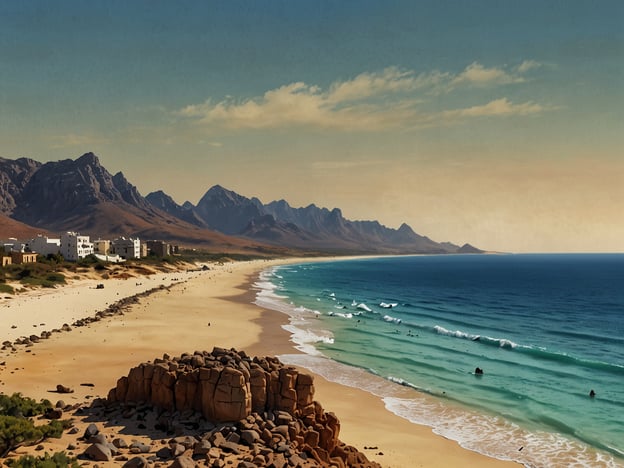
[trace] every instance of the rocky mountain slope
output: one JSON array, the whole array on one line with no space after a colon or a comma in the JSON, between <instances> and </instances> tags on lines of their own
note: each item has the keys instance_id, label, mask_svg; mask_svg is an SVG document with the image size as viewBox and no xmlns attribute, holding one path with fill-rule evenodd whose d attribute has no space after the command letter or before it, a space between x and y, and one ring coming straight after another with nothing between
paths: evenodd
<instances>
[{"instance_id":1,"label":"rocky mountain slope","mask_svg":"<svg viewBox=\"0 0 624 468\"><path fill-rule=\"evenodd\" d=\"M313 204L300 208L293 208L284 200L264 204L257 198L248 198L217 185L209 189L195 207L187 201L184 208L176 205L167 212L199 225L205 225L224 234L240 236L271 244L300 248L310 248L328 251L358 253L479 253L480 250L468 245L462 247L449 243L439 243L416 233L405 223L398 229L391 229L375 221L352 221L344 218L340 209L320 208ZM178 213L190 213L201 219L194 222L187 217L183 218ZM156 194L149 194L147 200L157 199Z\"/></svg>"},{"instance_id":2,"label":"rocky mountain slope","mask_svg":"<svg viewBox=\"0 0 624 468\"><path fill-rule=\"evenodd\" d=\"M345 218L340 209L320 208L313 204L306 207L293 208L284 199L264 204L257 198L248 198L217 185L209 189L196 205L189 202L179 205L163 191L157 191L143 197L121 172L111 175L92 152L75 159L42 163L26 158L13 160L0 158L0 215L8 220L0 225L0 237L16 236L23 232L42 232L78 231L90 236L134 236L164 239L225 250L279 251L289 249L351 254L474 253L482 252L468 244L462 247L447 242L439 243L416 233L405 223L398 229L389 228L376 221L353 221Z\"/></svg>"},{"instance_id":3,"label":"rocky mountain slope","mask_svg":"<svg viewBox=\"0 0 624 468\"><path fill-rule=\"evenodd\" d=\"M107 171L94 153L87 153L75 160L68 159L43 164L26 158L14 160L0 158L0 216L12 221L0 224L0 237L29 235L44 231L56 233L67 230L76 231L96 237L119 236L138 236L145 239L155 238L181 242L188 244L209 246L215 249L233 251L266 250L266 246L247 240L228 236L183 220L160 209L146 200L121 172L113 175Z\"/></svg>"}]
</instances>

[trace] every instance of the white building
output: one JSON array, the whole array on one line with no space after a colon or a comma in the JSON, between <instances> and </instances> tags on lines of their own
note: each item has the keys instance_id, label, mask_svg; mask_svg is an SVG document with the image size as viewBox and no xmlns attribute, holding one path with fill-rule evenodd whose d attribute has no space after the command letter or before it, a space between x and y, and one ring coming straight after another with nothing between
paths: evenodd
<instances>
[{"instance_id":1,"label":"white building","mask_svg":"<svg viewBox=\"0 0 624 468\"><path fill-rule=\"evenodd\" d=\"M68 232L61 234L60 243L60 252L66 260L72 261L76 261L94 253L94 248L93 243L90 242L89 236L82 236L74 232Z\"/></svg>"},{"instance_id":2,"label":"white building","mask_svg":"<svg viewBox=\"0 0 624 468\"><path fill-rule=\"evenodd\" d=\"M111 247L110 249L111 253L116 254L123 258L128 259L137 259L141 257L140 239L136 238L137 239L121 237L116 239L111 242Z\"/></svg>"},{"instance_id":3,"label":"white building","mask_svg":"<svg viewBox=\"0 0 624 468\"><path fill-rule=\"evenodd\" d=\"M61 240L56 238L49 238L40 234L36 237L31 239L20 241L24 246L26 251L36 252L42 255L46 256L50 254L55 254L59 253L60 249Z\"/></svg>"}]
</instances>

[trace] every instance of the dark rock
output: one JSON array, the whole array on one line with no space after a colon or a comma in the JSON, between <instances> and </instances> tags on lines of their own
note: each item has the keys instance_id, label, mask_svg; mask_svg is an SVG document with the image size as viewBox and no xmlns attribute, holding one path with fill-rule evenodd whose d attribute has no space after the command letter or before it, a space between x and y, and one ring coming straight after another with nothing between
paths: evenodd
<instances>
[{"instance_id":1,"label":"dark rock","mask_svg":"<svg viewBox=\"0 0 624 468\"><path fill-rule=\"evenodd\" d=\"M121 449L128 448L128 444L127 443L124 439L117 437L112 440L112 444L116 447Z\"/></svg>"},{"instance_id":2,"label":"dark rock","mask_svg":"<svg viewBox=\"0 0 624 468\"><path fill-rule=\"evenodd\" d=\"M163 447L156 452L156 456L161 459L167 460L173 458L173 454L172 450L168 447Z\"/></svg>"},{"instance_id":3,"label":"dark rock","mask_svg":"<svg viewBox=\"0 0 624 468\"><path fill-rule=\"evenodd\" d=\"M245 431L241 431L240 440L245 443L245 444L250 446L260 439L260 437L257 431L253 430L243 430Z\"/></svg>"},{"instance_id":4,"label":"dark rock","mask_svg":"<svg viewBox=\"0 0 624 468\"><path fill-rule=\"evenodd\" d=\"M149 466L149 464L147 460L146 460L142 457L134 457L126 462L123 466L122 464L123 468L145 468Z\"/></svg>"},{"instance_id":5,"label":"dark rock","mask_svg":"<svg viewBox=\"0 0 624 468\"><path fill-rule=\"evenodd\" d=\"M49 408L44 414L44 418L53 420L54 419L59 419L63 416L63 412L62 409L56 408Z\"/></svg>"},{"instance_id":6,"label":"dark rock","mask_svg":"<svg viewBox=\"0 0 624 468\"><path fill-rule=\"evenodd\" d=\"M56 387L56 391L59 393L67 394L69 393L73 393L74 391L74 390L66 386L59 384Z\"/></svg>"},{"instance_id":7,"label":"dark rock","mask_svg":"<svg viewBox=\"0 0 624 468\"><path fill-rule=\"evenodd\" d=\"M92 422L85 430L83 437L86 441L87 440L96 435L100 432L96 425Z\"/></svg>"}]
</instances>

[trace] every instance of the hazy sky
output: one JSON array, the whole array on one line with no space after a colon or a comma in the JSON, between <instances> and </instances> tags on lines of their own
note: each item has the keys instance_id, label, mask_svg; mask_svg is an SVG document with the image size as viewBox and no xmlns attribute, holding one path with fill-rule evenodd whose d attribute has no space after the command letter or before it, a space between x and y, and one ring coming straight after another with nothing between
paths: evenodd
<instances>
[{"instance_id":1,"label":"hazy sky","mask_svg":"<svg viewBox=\"0 0 624 468\"><path fill-rule=\"evenodd\" d=\"M143 195L161 188L179 202L197 202L210 186L218 183L245 196L257 196L264 202L285 198L292 206L340 207L348 219L375 219L395 229L403 222L436 241L469 242L484 249L523 252L552 251L624 251L624 1L295 1L81 1L0 1L0 156L45 161L77 157L92 150L110 172L122 171Z\"/></svg>"}]
</instances>

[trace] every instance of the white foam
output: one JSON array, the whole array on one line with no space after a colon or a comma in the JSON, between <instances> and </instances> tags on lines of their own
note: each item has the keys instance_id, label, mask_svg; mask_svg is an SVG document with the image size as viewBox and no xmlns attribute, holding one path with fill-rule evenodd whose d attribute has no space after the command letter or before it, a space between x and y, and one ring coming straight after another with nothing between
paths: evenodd
<instances>
[{"instance_id":1,"label":"white foam","mask_svg":"<svg viewBox=\"0 0 624 468\"><path fill-rule=\"evenodd\" d=\"M414 423L429 426L437 434L456 441L463 447L498 459L515 461L528 467L563 466L614 468L621 466L610 454L598 452L581 443L566 438L559 434L540 432L530 432L503 418L485 415L467 409L452 406L447 402L431 397L411 383L399 378L390 377L383 379L366 370L341 364L324 356L314 345L318 343L334 344L332 332L298 327L304 323L306 316L314 315L315 311L286 304L275 292L275 287L266 286L269 293L262 294L259 290L256 304L283 312L291 317L290 324L282 327L291 333L291 340L297 349L306 354L289 354L278 356L282 362L303 367L333 382L367 391L381 398L388 410ZM467 339L479 337L459 330L453 331L440 326L435 326L436 333ZM497 342L503 347L517 347L511 340L483 338ZM403 387L411 387L415 389L412 397L406 399L399 389ZM388 319L395 320L392 316L386 315ZM347 315L331 312L335 315Z\"/></svg>"},{"instance_id":2,"label":"white foam","mask_svg":"<svg viewBox=\"0 0 624 468\"><path fill-rule=\"evenodd\" d=\"M438 325L433 328L438 334L450 336L464 339L468 339L472 340L479 339L479 335L475 335L471 334L458 330L452 331Z\"/></svg>"},{"instance_id":3,"label":"white foam","mask_svg":"<svg viewBox=\"0 0 624 468\"><path fill-rule=\"evenodd\" d=\"M328 332L325 334L307 329L302 329L292 325L283 325L282 328L291 333L291 340L295 345L296 349L308 355L317 356L323 356L323 354L315 348L314 344L318 343L333 344L334 340L333 336Z\"/></svg>"},{"instance_id":4,"label":"white foam","mask_svg":"<svg viewBox=\"0 0 624 468\"><path fill-rule=\"evenodd\" d=\"M383 320L387 322L391 322L394 323L399 324L403 321L399 318L393 317L389 315L384 315Z\"/></svg>"},{"instance_id":5,"label":"white foam","mask_svg":"<svg viewBox=\"0 0 624 468\"><path fill-rule=\"evenodd\" d=\"M356 306L357 309L363 310L367 312L372 312L372 311L365 303L361 303Z\"/></svg>"}]
</instances>

